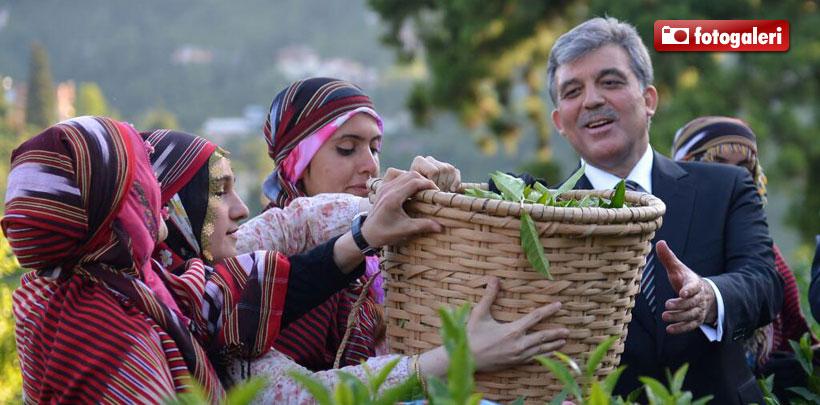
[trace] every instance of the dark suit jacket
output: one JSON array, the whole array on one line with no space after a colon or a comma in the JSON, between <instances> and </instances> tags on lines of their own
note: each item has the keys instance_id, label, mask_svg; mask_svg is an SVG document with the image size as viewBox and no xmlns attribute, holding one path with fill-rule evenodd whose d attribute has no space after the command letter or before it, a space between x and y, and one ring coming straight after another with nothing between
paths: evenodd
<instances>
[{"instance_id":1,"label":"dark suit jacket","mask_svg":"<svg viewBox=\"0 0 820 405\"><path fill-rule=\"evenodd\" d=\"M700 163L677 163L655 152L652 173L652 193L667 204L663 222L653 241L666 240L677 257L694 271L714 282L722 296L725 306L722 341L710 343L700 329L679 335L670 335L665 332L666 325L660 318L666 300L676 297L661 262L656 261L655 278L657 312L653 314L642 295L638 295L630 324L621 363L627 366L615 390L624 396L639 386L637 376L651 376L666 384L665 369L676 370L686 362L690 366L684 385L697 398L711 394L715 404L764 403L756 382L745 360L742 343L758 327L771 322L782 306L783 282L775 268L771 241L764 212L754 184L746 171L735 166ZM587 178L583 176L575 188L592 188Z\"/></svg>"},{"instance_id":2,"label":"dark suit jacket","mask_svg":"<svg viewBox=\"0 0 820 405\"><path fill-rule=\"evenodd\" d=\"M816 248L811 270L811 280L809 292L809 299L811 312L816 321L820 321L820 235L816 235Z\"/></svg>"}]
</instances>

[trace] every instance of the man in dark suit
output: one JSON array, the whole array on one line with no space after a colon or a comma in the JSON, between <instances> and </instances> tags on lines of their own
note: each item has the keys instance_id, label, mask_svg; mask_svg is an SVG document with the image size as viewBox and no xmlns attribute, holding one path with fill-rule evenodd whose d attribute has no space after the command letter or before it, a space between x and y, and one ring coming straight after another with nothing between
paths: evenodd
<instances>
[{"instance_id":1,"label":"man in dark suit","mask_svg":"<svg viewBox=\"0 0 820 405\"><path fill-rule=\"evenodd\" d=\"M611 189L620 179L626 179L630 188L651 193L663 200L667 208L662 228L657 232L644 274L628 332L622 363L627 367L615 391L624 395L639 387L637 376L650 376L665 382L665 369L675 370L686 362L690 365L684 387L697 397L714 394L714 404L763 403L762 395L746 362L742 345L755 329L770 322L779 311L783 301L783 283L775 269L766 219L752 180L747 172L737 167L696 163L676 163L653 151L649 144L649 125L658 103L658 92L652 85L652 67L647 50L634 28L613 18L597 18L585 22L560 37L552 49L548 64L550 95L555 106L552 116L553 122L586 164L585 174L577 188Z\"/></svg>"},{"instance_id":2,"label":"man in dark suit","mask_svg":"<svg viewBox=\"0 0 820 405\"><path fill-rule=\"evenodd\" d=\"M820 322L820 233L816 237L816 247L813 262L811 268L811 280L809 292L809 301L812 315L816 321Z\"/></svg>"}]
</instances>

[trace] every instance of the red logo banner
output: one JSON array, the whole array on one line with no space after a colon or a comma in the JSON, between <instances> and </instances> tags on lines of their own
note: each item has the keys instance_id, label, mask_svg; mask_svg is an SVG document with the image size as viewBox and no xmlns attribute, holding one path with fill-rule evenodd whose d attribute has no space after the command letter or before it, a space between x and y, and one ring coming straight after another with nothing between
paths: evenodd
<instances>
[{"instance_id":1,"label":"red logo banner","mask_svg":"<svg viewBox=\"0 0 820 405\"><path fill-rule=\"evenodd\" d=\"M660 52L786 52L789 48L789 22L785 20L656 20L654 26L654 48Z\"/></svg>"}]
</instances>

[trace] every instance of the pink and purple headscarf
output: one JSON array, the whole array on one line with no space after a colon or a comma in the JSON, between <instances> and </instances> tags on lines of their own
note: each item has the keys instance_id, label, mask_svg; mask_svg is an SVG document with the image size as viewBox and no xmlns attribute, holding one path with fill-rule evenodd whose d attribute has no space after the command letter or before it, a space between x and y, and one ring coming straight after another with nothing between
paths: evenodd
<instances>
[{"instance_id":1,"label":"pink and purple headscarf","mask_svg":"<svg viewBox=\"0 0 820 405\"><path fill-rule=\"evenodd\" d=\"M271 202L270 206L284 207L295 198L305 196L304 192L297 185L299 180L320 147L352 116L359 113L368 114L376 120L379 130L383 131L382 119L376 112L370 99L360 88L343 80L328 78L312 78L295 82L277 94L272 103L264 127L264 133L268 148L269 156L274 160L276 167L263 184L263 191Z\"/></svg>"}]
</instances>

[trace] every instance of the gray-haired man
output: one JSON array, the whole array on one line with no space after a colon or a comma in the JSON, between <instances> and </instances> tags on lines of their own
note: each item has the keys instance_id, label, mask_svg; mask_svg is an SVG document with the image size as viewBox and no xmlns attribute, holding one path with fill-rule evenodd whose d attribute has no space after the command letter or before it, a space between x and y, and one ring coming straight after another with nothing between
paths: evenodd
<instances>
[{"instance_id":1,"label":"gray-haired man","mask_svg":"<svg viewBox=\"0 0 820 405\"><path fill-rule=\"evenodd\" d=\"M763 402L761 394L746 362L742 345L755 329L770 322L782 306L783 284L775 269L766 219L752 180L747 172L736 167L698 163L676 163L653 151L649 144L649 126L658 104L658 92L652 85L653 69L647 50L633 26L611 18L595 18L582 23L560 37L551 51L548 66L550 94L556 109L552 112L553 122L587 165L586 175L578 183L579 188L611 189L620 179L627 179L637 189L652 193L668 205L662 227L656 235L653 251L648 260L629 330L622 362L627 367L616 390L623 395L638 387L637 377L646 375L665 381L664 369L675 369L689 362L689 371L684 386L698 397L713 394L715 403L725 404Z\"/></svg>"}]
</instances>

